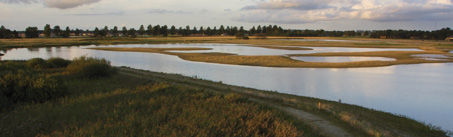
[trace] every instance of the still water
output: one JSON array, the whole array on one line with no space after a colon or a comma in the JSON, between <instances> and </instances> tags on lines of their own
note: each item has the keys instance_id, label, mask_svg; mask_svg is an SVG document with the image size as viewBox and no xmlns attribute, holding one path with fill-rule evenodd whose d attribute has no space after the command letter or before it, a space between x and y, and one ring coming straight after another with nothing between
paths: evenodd
<instances>
[{"instance_id":1,"label":"still water","mask_svg":"<svg viewBox=\"0 0 453 137\"><path fill-rule=\"evenodd\" d=\"M222 81L223 83L260 89L277 91L297 95L313 97L335 101L341 99L343 103L353 104L397 114L403 115L453 131L453 63L435 64L401 65L385 67L332 69L324 68L279 68L227 65L208 63L186 61L174 56L152 53L104 51L85 49L91 47L103 47L101 46L69 47L25 48L8 50L1 60L23 60L38 57L44 58L59 57L70 59L84 55L108 59L116 66L128 66L134 68L169 73L176 73L188 76L196 76L200 78L216 81ZM113 45L109 47L204 47L210 48L214 51L247 55L275 55L298 54L322 52L398 50L396 49L369 49L347 48L315 48L311 51L295 51L271 49L230 44L159 44L157 45Z\"/></svg>"},{"instance_id":2,"label":"still water","mask_svg":"<svg viewBox=\"0 0 453 137\"><path fill-rule=\"evenodd\" d=\"M378 57L322 57L306 56L302 56L300 57L290 57L293 59L302 61L307 62L327 62L334 63L349 62L366 61L393 61L397 60L392 58Z\"/></svg>"}]
</instances>

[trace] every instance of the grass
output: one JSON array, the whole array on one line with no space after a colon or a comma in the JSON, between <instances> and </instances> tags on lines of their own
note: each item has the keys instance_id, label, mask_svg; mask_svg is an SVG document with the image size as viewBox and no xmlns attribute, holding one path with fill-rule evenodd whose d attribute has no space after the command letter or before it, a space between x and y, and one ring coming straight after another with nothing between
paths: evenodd
<instances>
[{"instance_id":1,"label":"grass","mask_svg":"<svg viewBox=\"0 0 453 137\"><path fill-rule=\"evenodd\" d=\"M289 56L350 56L373 57L380 57L395 58L397 61L369 61L351 62L339 63L317 62L306 62L295 60L285 56L253 56L237 55L225 53L185 53L167 52L171 50L208 50L208 49L201 48L129 48L91 48L98 50L117 51L140 52L158 53L177 56L185 60L201 62L224 64L237 65L259 66L272 67L307 68L346 68L369 67L389 66L393 65L408 64L433 63L438 63L453 62L453 59L445 60L429 60L419 59L411 55L420 54L445 54L444 52L434 51L388 51L366 52L345 52L323 53L293 55Z\"/></svg>"},{"instance_id":2,"label":"grass","mask_svg":"<svg viewBox=\"0 0 453 137\"><path fill-rule=\"evenodd\" d=\"M109 77L100 77L96 79L83 79L66 74L64 68L55 70L42 70L43 73L60 77L63 81L69 93L66 97L41 103L20 103L12 110L0 113L0 136L239 136L318 136L311 132L309 127L295 119L275 109L248 101L246 97L233 93L225 94L193 88L179 86L171 83L160 82L149 78L127 75L121 72L116 73ZM27 62L17 62L23 64Z\"/></svg>"},{"instance_id":3,"label":"grass","mask_svg":"<svg viewBox=\"0 0 453 137\"><path fill-rule=\"evenodd\" d=\"M354 105L344 104L332 101L328 101L314 98L298 96L275 92L265 91L241 87L227 85L217 82L208 81L174 74L167 74L145 71L140 71L122 68L123 72L133 73L140 76L151 77L163 82L173 83L178 85L185 86L196 87L201 89L218 91L225 93L236 93L246 97L251 98L272 104L277 104L303 110L324 118L332 122L346 130L348 132L356 136L418 136L422 137L427 136L446 136L447 132L440 130L440 128L424 124L407 117L369 109ZM321 103L321 109L319 109L318 103Z\"/></svg>"}]
</instances>

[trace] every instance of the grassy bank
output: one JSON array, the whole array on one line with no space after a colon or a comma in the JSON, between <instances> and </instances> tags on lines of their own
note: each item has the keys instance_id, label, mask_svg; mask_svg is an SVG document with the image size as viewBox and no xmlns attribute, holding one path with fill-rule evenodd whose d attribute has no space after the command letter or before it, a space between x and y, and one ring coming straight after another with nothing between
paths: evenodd
<instances>
[{"instance_id":1,"label":"grassy bank","mask_svg":"<svg viewBox=\"0 0 453 137\"><path fill-rule=\"evenodd\" d=\"M82 57L62 68L51 67L45 62L36 63L32 61L24 62L0 62L0 71L3 80L7 77L13 77L15 73L20 73L25 70L36 75L43 75L43 78L54 77L64 87L64 95L41 101L20 101L10 108L2 108L0 114L0 136L240 136L317 136L306 125L284 113L275 109L249 101L246 97L233 93L226 94L195 88L185 87L169 82L157 81L152 78L138 77L126 74L121 71L107 76L87 73L82 71L92 71L102 67L91 62L96 59ZM22 89L33 88L25 93L32 99L40 97L34 87L26 84L17 89L18 84L2 84L1 98L14 99ZM79 66L86 66L78 70L71 69L73 63ZM32 83L42 81L38 78L30 80ZM102 64L106 61L96 60ZM25 79L18 79L19 83ZM12 96L6 93L13 92Z\"/></svg>"}]
</instances>

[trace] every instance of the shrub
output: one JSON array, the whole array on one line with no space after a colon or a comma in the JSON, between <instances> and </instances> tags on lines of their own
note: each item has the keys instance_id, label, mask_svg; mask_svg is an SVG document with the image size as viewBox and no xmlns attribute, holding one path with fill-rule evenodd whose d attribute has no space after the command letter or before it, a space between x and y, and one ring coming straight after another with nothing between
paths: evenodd
<instances>
[{"instance_id":1,"label":"shrub","mask_svg":"<svg viewBox=\"0 0 453 137\"><path fill-rule=\"evenodd\" d=\"M104 59L100 59L91 57L81 56L83 57L75 58L72 63L68 65L67 70L68 73L73 74L82 78L88 78L93 79L91 78L105 77L109 76L115 72L113 67L112 69L112 66L111 68L110 61Z\"/></svg>"},{"instance_id":2,"label":"shrub","mask_svg":"<svg viewBox=\"0 0 453 137\"><path fill-rule=\"evenodd\" d=\"M31 67L29 68L38 69L43 69L48 67L48 65L44 59L40 58L32 58L34 59L29 59L31 60L27 61L27 66Z\"/></svg>"},{"instance_id":3,"label":"shrub","mask_svg":"<svg viewBox=\"0 0 453 137\"><path fill-rule=\"evenodd\" d=\"M43 75L40 75L29 71L19 70L17 73L11 72L5 75L1 76L0 83L0 99L3 101L0 101L0 112L9 108L13 108L14 104L26 102L33 102L40 103L49 100L51 100L65 96L67 90L60 81L55 78Z\"/></svg>"},{"instance_id":4,"label":"shrub","mask_svg":"<svg viewBox=\"0 0 453 137\"><path fill-rule=\"evenodd\" d=\"M61 58L55 57L51 57L53 58L50 58L46 61L49 66L56 68L64 68L68 66L68 65L72 62Z\"/></svg>"}]
</instances>

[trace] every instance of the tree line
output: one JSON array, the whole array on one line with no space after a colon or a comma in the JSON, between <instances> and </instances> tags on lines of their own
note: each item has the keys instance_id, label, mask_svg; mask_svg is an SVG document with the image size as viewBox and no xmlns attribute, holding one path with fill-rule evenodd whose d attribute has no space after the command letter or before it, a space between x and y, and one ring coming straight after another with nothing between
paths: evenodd
<instances>
[{"instance_id":1,"label":"tree line","mask_svg":"<svg viewBox=\"0 0 453 137\"><path fill-rule=\"evenodd\" d=\"M249 36L253 36L257 35L262 36L280 36L299 37L303 36L318 37L359 37L382 38L405 39L426 39L441 40L453 35L453 31L449 27L438 30L431 31L413 30L390 30L392 29L384 30L361 30L339 31L326 31L322 29L314 30L304 29L306 30L296 29L283 29L282 27L275 25L262 25L254 26L247 30L243 27L231 26L227 26L221 25L218 29L216 26L212 27L204 27L202 26L198 28L194 26L192 27L188 25L185 27L180 27L178 28L173 25L169 27L166 25L161 26L157 25L153 26L149 25L145 28L144 24L137 29L124 26L121 29L116 26L110 29L106 26L102 28L96 27L94 30L70 29L68 25L64 30L59 26L57 25L52 28L49 24L45 25L43 30L40 30L36 27L27 27L24 32L12 31L2 26L0 28L0 38L21 38L20 34L24 34L26 38L48 37L59 37L66 38L72 36L76 36L107 37L155 37L180 36L220 36L218 35L233 36L242 35Z\"/></svg>"}]
</instances>

